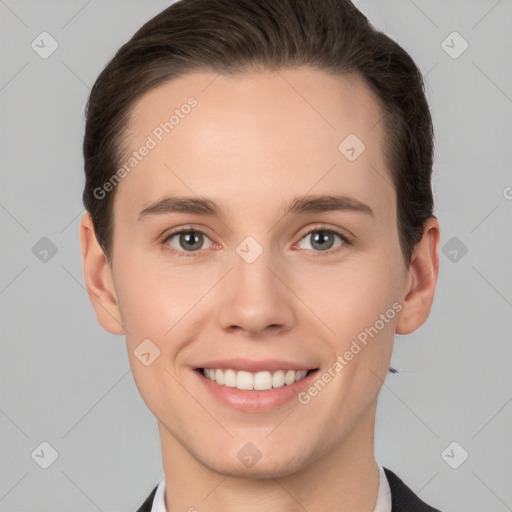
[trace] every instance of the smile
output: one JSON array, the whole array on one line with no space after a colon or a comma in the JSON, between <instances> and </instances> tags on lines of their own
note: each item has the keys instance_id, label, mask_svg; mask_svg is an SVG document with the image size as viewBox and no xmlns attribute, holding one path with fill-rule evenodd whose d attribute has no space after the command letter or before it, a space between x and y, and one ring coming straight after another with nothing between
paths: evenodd
<instances>
[{"instance_id":1,"label":"smile","mask_svg":"<svg viewBox=\"0 0 512 512\"><path fill-rule=\"evenodd\" d=\"M192 373L198 377L200 388L216 400L229 407L247 413L262 413L269 412L297 399L298 395L311 384L320 368L308 369L278 369L281 365L277 362L266 364L250 364L246 362L242 365L245 369L236 370L225 362L221 364L225 368L219 368L215 365L207 365L195 369ZM262 366L273 367L266 370L261 370Z\"/></svg>"},{"instance_id":2,"label":"smile","mask_svg":"<svg viewBox=\"0 0 512 512\"><path fill-rule=\"evenodd\" d=\"M232 369L225 369L201 368L200 370L205 377L210 379L220 385L243 390L269 390L273 388L278 388L295 383L305 378L309 370L293 370L261 371L257 372L239 371Z\"/></svg>"}]
</instances>

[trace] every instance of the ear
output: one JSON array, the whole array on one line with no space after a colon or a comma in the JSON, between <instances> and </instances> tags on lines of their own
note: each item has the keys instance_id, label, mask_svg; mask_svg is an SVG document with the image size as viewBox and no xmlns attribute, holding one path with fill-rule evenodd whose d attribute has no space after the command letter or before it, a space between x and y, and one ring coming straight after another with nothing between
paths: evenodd
<instances>
[{"instance_id":1,"label":"ear","mask_svg":"<svg viewBox=\"0 0 512 512\"><path fill-rule=\"evenodd\" d=\"M98 321L103 328L112 334L119 335L126 331L123 327L110 266L106 257L102 249L97 240L91 216L88 212L82 214L80 225L80 243L84 276L86 287Z\"/></svg>"},{"instance_id":2,"label":"ear","mask_svg":"<svg viewBox=\"0 0 512 512\"><path fill-rule=\"evenodd\" d=\"M402 302L403 308L400 312L396 324L396 334L409 334L422 325L428 318L433 300L438 276L439 264L439 247L440 233L438 220L432 217L425 221L422 238L415 247L409 268L409 274L405 296Z\"/></svg>"}]
</instances>

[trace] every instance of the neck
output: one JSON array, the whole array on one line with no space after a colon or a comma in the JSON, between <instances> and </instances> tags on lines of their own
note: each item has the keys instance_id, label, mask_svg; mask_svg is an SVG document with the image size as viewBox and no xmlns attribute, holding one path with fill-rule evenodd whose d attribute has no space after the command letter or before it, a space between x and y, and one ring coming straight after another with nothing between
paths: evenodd
<instances>
[{"instance_id":1,"label":"neck","mask_svg":"<svg viewBox=\"0 0 512 512\"><path fill-rule=\"evenodd\" d=\"M377 500L379 476L374 454L375 406L366 413L343 441L314 460L307 461L295 472L276 478L269 473L250 478L237 476L234 470L220 473L211 469L189 453L177 439L159 422L159 428L161 440L163 464L166 483L165 501L167 512L187 511L216 512L229 512L243 510L247 512L283 512L311 510L320 510L328 512L346 512L356 510L360 512L373 512Z\"/></svg>"}]
</instances>

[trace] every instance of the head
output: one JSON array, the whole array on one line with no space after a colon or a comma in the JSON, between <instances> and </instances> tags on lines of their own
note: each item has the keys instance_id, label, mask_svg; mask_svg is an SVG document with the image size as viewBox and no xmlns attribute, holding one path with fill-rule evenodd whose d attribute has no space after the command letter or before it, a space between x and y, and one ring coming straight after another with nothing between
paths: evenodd
<instances>
[{"instance_id":1,"label":"head","mask_svg":"<svg viewBox=\"0 0 512 512\"><path fill-rule=\"evenodd\" d=\"M437 278L439 230L433 212L432 184L433 130L420 72L405 50L374 28L348 0L270 0L185 0L174 4L145 24L116 54L94 84L88 104L84 151L86 180L83 198L87 210L80 227L85 280L100 324L109 332L126 336L134 378L145 402L156 416L168 446L181 447L206 466L221 472L289 474L326 454L361 432L371 434L377 397L389 364L395 333L405 334L418 328L428 317ZM302 390L302 396L266 411L241 411L210 398L198 370L207 362L230 358L288 361L315 371L307 374L317 391ZM236 452L249 440L265 455L255 469L242 466ZM153 356L147 366L136 355L142 341ZM205 448L202 440L208 435L213 443Z\"/></svg>"}]
</instances>

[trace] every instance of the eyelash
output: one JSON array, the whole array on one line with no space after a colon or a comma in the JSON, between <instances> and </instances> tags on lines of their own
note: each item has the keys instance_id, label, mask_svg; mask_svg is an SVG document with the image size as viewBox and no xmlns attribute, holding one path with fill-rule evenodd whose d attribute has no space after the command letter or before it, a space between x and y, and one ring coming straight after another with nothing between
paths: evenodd
<instances>
[{"instance_id":1,"label":"eyelash","mask_svg":"<svg viewBox=\"0 0 512 512\"><path fill-rule=\"evenodd\" d=\"M202 231L191 227L180 227L171 232L164 235L161 240L161 245L168 251L174 255L180 257L200 257L203 250L193 251L181 251L169 246L167 243L173 237L182 233L197 233L202 234L209 239L208 235ZM323 231L336 234L343 241L342 245L334 249L330 249L325 251L313 251L313 257L327 256L339 253L341 251L348 245L352 245L352 241L342 232L332 228L328 228L324 226L317 226L303 234L299 240L299 241L315 232Z\"/></svg>"}]
</instances>

